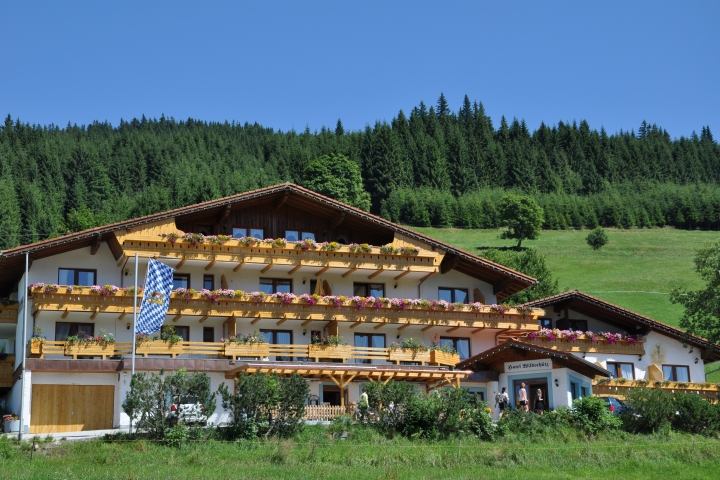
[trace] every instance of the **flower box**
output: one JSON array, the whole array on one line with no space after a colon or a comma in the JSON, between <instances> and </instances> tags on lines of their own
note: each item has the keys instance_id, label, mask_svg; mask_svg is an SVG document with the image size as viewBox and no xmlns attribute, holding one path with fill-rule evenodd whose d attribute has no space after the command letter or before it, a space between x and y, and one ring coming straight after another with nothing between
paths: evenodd
<instances>
[{"instance_id":1,"label":"flower box","mask_svg":"<svg viewBox=\"0 0 720 480\"><path fill-rule=\"evenodd\" d=\"M29 343L30 350L30 354L34 356L39 356L41 359L43 356L43 346L44 342L36 341L31 340Z\"/></svg>"},{"instance_id":2,"label":"flower box","mask_svg":"<svg viewBox=\"0 0 720 480\"><path fill-rule=\"evenodd\" d=\"M352 357L352 347L349 345L339 345L335 346L331 345L313 344L308 345L308 357L313 359L316 363L322 359L339 359L343 361L343 363Z\"/></svg>"},{"instance_id":3,"label":"flower box","mask_svg":"<svg viewBox=\"0 0 720 480\"><path fill-rule=\"evenodd\" d=\"M445 352L438 350L430 350L430 363L433 365L442 365L453 366L459 363L460 359L459 354L454 354Z\"/></svg>"},{"instance_id":4,"label":"flower box","mask_svg":"<svg viewBox=\"0 0 720 480\"><path fill-rule=\"evenodd\" d=\"M599 337L594 341L584 336L580 336L577 340L573 340L561 338L550 339L546 337L537 337L533 339L526 337L521 338L521 341L560 351L569 352L600 353L629 354L645 355L645 351L644 346L645 340L638 340L633 343L631 343L626 340L617 340L614 342L610 342L603 337Z\"/></svg>"},{"instance_id":5,"label":"flower box","mask_svg":"<svg viewBox=\"0 0 720 480\"><path fill-rule=\"evenodd\" d=\"M94 343L65 344L64 351L64 356L72 356L75 361L78 356L90 356L95 357L100 356L104 360L109 356L115 356L115 345L111 343L102 344L93 342Z\"/></svg>"},{"instance_id":6,"label":"flower box","mask_svg":"<svg viewBox=\"0 0 720 480\"><path fill-rule=\"evenodd\" d=\"M418 362L422 365L430 362L430 351L426 350L422 351L418 349L406 349L401 348L397 349L389 349L389 360L397 363L402 362Z\"/></svg>"},{"instance_id":7,"label":"flower box","mask_svg":"<svg viewBox=\"0 0 720 480\"><path fill-rule=\"evenodd\" d=\"M269 344L265 343L257 343L253 344L247 343L237 343L231 342L224 345L223 356L232 357L235 361L239 357L252 357L261 359L269 356Z\"/></svg>"},{"instance_id":8,"label":"flower box","mask_svg":"<svg viewBox=\"0 0 720 480\"><path fill-rule=\"evenodd\" d=\"M4 432L6 433L10 433L19 432L20 430L20 420L9 420L11 421L6 421L4 425Z\"/></svg>"},{"instance_id":9,"label":"flower box","mask_svg":"<svg viewBox=\"0 0 720 480\"><path fill-rule=\"evenodd\" d=\"M169 355L173 358L184 353L184 347L182 342L177 342L173 343L163 340L151 340L136 344L136 353L147 357L147 355Z\"/></svg>"}]
</instances>

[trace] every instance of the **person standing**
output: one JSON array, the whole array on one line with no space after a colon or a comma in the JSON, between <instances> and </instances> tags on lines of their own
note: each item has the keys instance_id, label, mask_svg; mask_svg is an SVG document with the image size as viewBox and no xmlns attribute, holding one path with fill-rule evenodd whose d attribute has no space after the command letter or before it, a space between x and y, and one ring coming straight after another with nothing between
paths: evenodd
<instances>
[{"instance_id":1,"label":"person standing","mask_svg":"<svg viewBox=\"0 0 720 480\"><path fill-rule=\"evenodd\" d=\"M534 409L537 414L542 415L544 412L545 407L544 404L544 400L543 396L542 391L541 389L537 389L537 390L534 402Z\"/></svg>"},{"instance_id":2,"label":"person standing","mask_svg":"<svg viewBox=\"0 0 720 480\"><path fill-rule=\"evenodd\" d=\"M361 395L358 403L358 407L361 419L361 422L365 423L369 407L369 402L367 393L364 390Z\"/></svg>"},{"instance_id":3,"label":"person standing","mask_svg":"<svg viewBox=\"0 0 720 480\"><path fill-rule=\"evenodd\" d=\"M498 420L503 417L504 410L508 407L509 398L508 394L506 390L506 387L502 387L502 391L496 394L496 402L495 407L500 409Z\"/></svg>"},{"instance_id":4,"label":"person standing","mask_svg":"<svg viewBox=\"0 0 720 480\"><path fill-rule=\"evenodd\" d=\"M521 383L521 388L519 391L519 402L521 407L523 411L528 412L529 410L527 391L526 391L524 383Z\"/></svg>"}]
</instances>

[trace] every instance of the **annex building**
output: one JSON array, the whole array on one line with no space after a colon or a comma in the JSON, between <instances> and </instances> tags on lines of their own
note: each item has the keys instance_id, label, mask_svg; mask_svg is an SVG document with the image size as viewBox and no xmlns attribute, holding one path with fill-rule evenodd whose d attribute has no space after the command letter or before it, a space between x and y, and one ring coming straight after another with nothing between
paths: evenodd
<instances>
[{"instance_id":1,"label":"annex building","mask_svg":"<svg viewBox=\"0 0 720 480\"><path fill-rule=\"evenodd\" d=\"M678 330L575 291L512 308L502 306L503 299L537 282L528 276L295 185L282 184L6 250L0 256L0 297L7 297L0 309L0 347L4 346L5 358L0 357L0 395L9 410L23 413L23 432L44 433L127 427L129 420L120 407L129 389L132 350L135 254L141 286L149 259L156 259L174 268L174 290L165 322L182 338L176 342L151 339L136 343L136 371L154 371L183 369L208 372L215 390L222 382L231 387L241 372L297 373L308 380L311 392L309 416L317 409L342 413L357 401L365 383L392 379L411 382L425 389L463 386L489 402L502 385L513 393L518 380L546 391L550 408L569 404L573 398L653 380L669 388L682 383L687 389L705 381L703 364L717 358L717 347ZM113 342L74 342L67 339L113 334ZM313 337L341 337L339 345L313 344ZM219 425L228 419L220 406L209 421ZM254 335L262 337L261 344L231 341ZM420 342L437 349L413 349L411 344ZM698 392L713 392L714 386L703 386Z\"/></svg>"}]
</instances>

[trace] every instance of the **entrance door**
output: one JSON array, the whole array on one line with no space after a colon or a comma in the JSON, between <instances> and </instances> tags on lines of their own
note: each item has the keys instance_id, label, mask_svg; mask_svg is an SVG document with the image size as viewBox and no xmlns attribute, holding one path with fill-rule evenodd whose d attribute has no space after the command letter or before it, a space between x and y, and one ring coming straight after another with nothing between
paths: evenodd
<instances>
[{"instance_id":1,"label":"entrance door","mask_svg":"<svg viewBox=\"0 0 720 480\"><path fill-rule=\"evenodd\" d=\"M114 403L114 386L82 385L52 385L34 384L32 388L32 400L30 433L51 433L111 429L113 425Z\"/></svg>"},{"instance_id":2,"label":"entrance door","mask_svg":"<svg viewBox=\"0 0 720 480\"><path fill-rule=\"evenodd\" d=\"M322 402L327 403L333 406L341 406L340 392L340 388L334 385L323 385L323 395Z\"/></svg>"},{"instance_id":3,"label":"entrance door","mask_svg":"<svg viewBox=\"0 0 720 480\"><path fill-rule=\"evenodd\" d=\"M521 384L525 382L525 386L527 393L529 410L533 411L535 407L535 399L537 394L537 390L540 389L542 393L545 409L545 410L549 410L549 403L547 379L545 378L529 378L531 379L514 380L514 384L513 386L514 390L515 408L520 409L519 400L519 392L521 388Z\"/></svg>"}]
</instances>

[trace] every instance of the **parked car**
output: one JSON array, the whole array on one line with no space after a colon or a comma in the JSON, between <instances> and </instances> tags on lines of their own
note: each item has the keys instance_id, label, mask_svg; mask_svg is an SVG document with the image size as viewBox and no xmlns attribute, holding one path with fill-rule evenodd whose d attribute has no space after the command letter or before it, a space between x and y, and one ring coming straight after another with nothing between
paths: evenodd
<instances>
[{"instance_id":1,"label":"parked car","mask_svg":"<svg viewBox=\"0 0 720 480\"><path fill-rule=\"evenodd\" d=\"M614 415L619 415L627 410L627 407L622 401L615 397L607 396L609 397L600 397L605 401L608 406L608 408Z\"/></svg>"},{"instance_id":2,"label":"parked car","mask_svg":"<svg viewBox=\"0 0 720 480\"><path fill-rule=\"evenodd\" d=\"M169 415L177 417L178 421L185 424L192 423L205 423L207 419L204 406L198 401L192 397L185 396L177 399L170 406L170 410Z\"/></svg>"}]
</instances>

